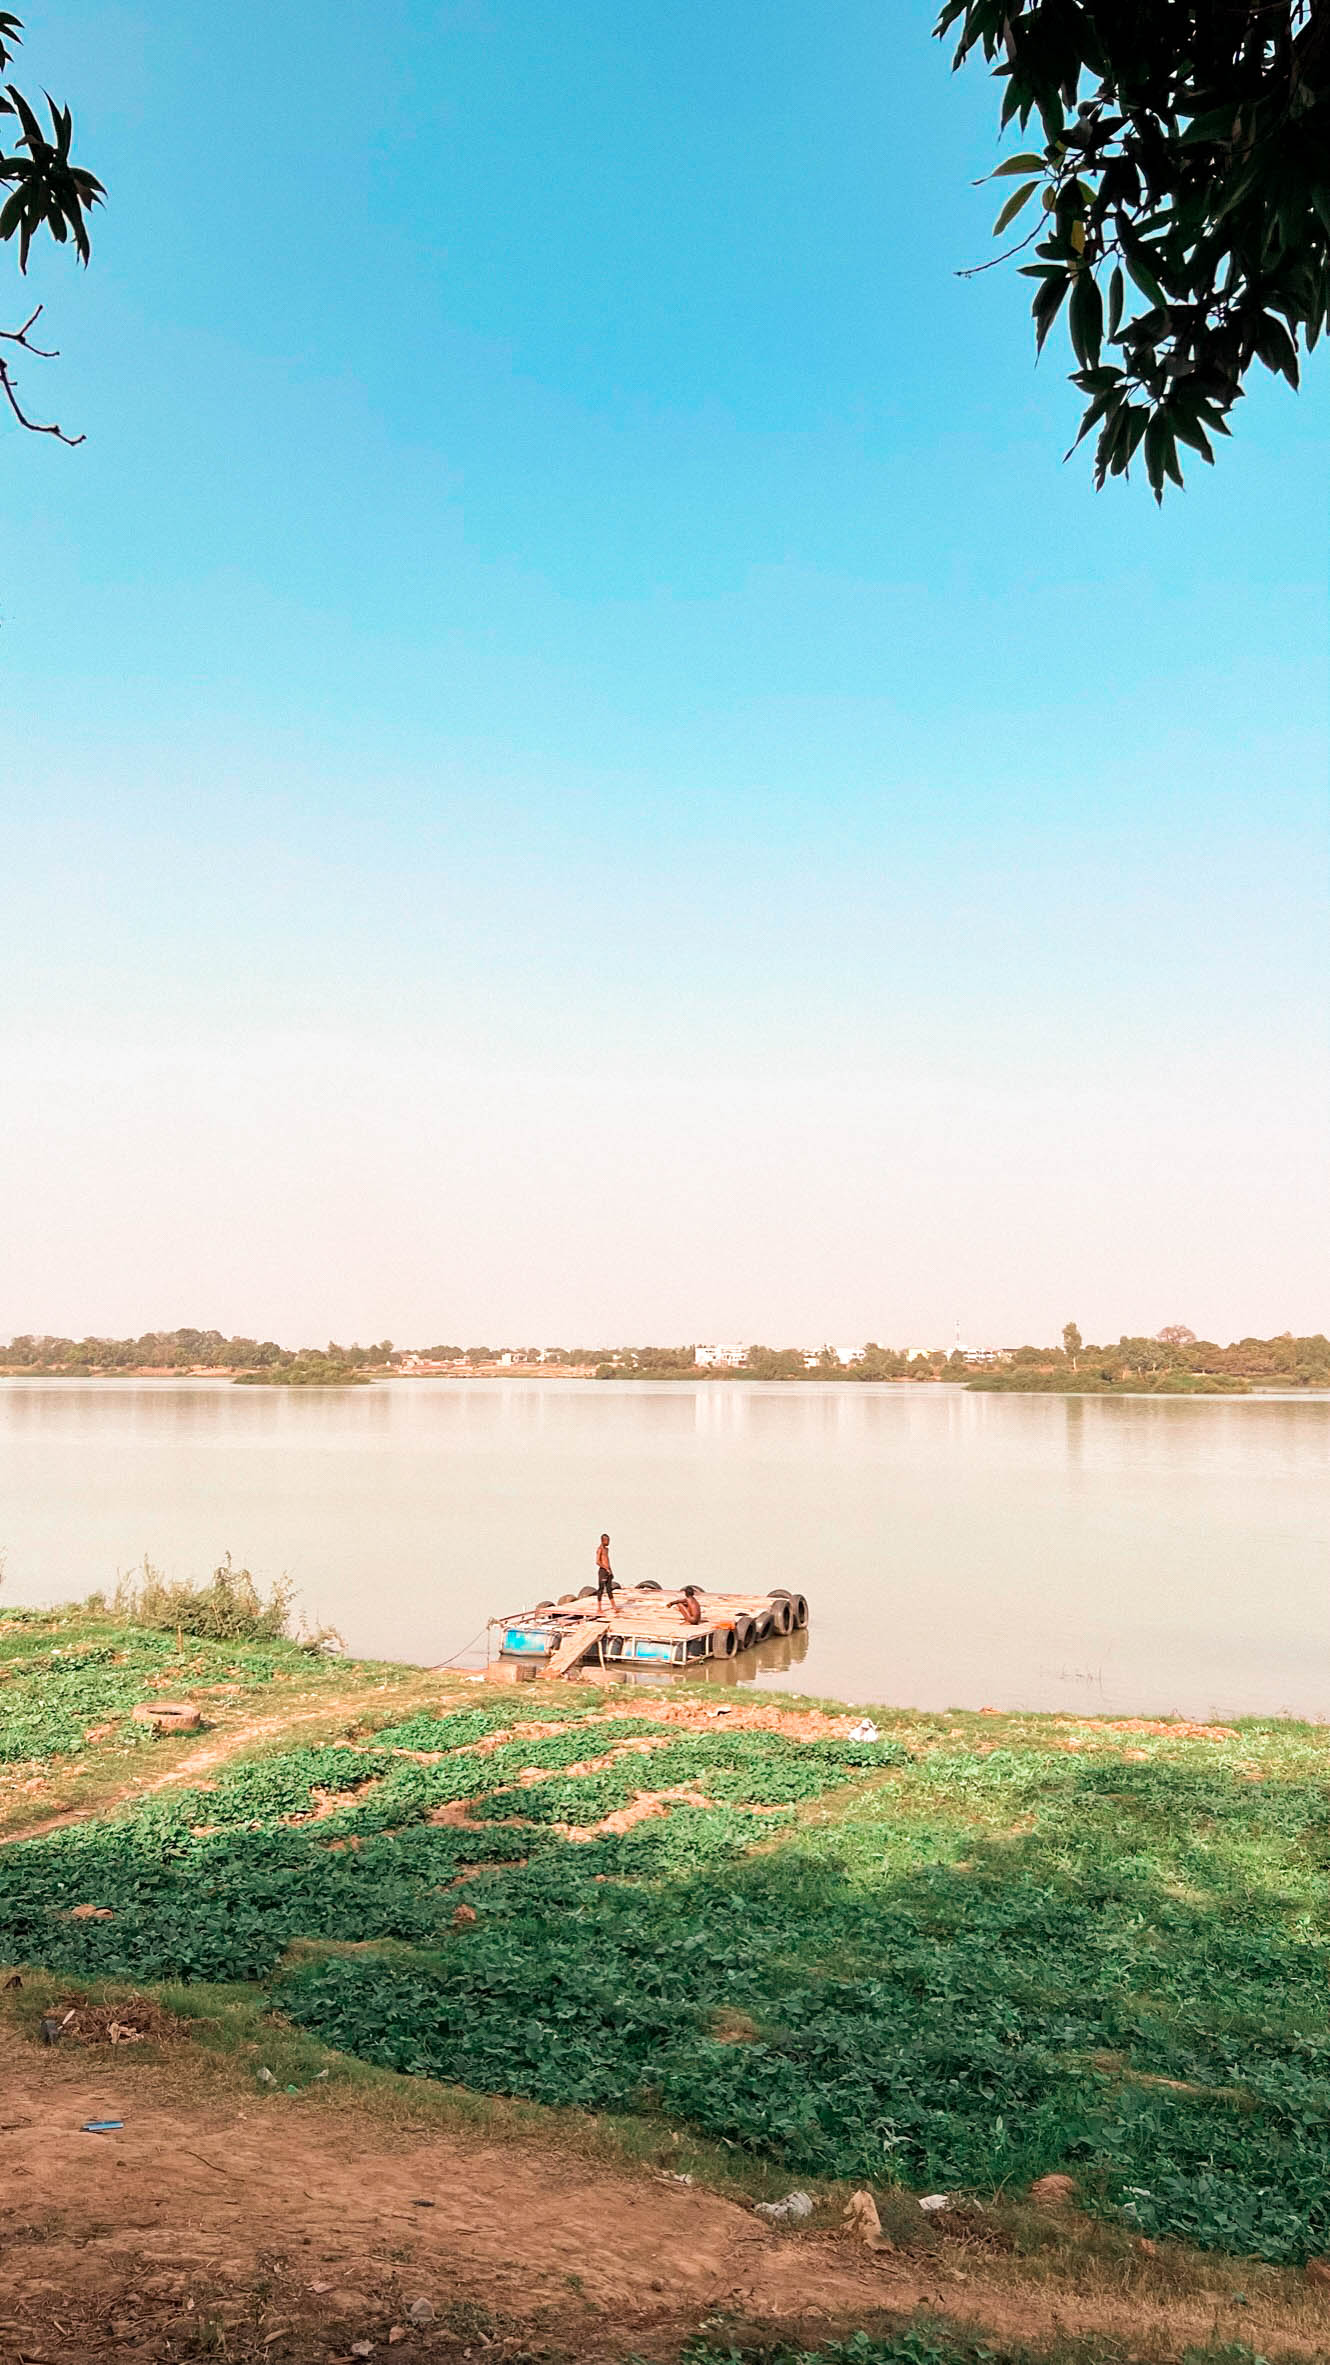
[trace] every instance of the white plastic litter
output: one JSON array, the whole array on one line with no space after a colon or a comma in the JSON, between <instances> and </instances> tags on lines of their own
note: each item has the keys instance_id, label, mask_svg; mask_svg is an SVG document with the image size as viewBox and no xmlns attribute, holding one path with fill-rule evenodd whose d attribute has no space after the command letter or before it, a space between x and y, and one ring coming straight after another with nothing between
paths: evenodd
<instances>
[{"instance_id":1,"label":"white plastic litter","mask_svg":"<svg viewBox=\"0 0 1330 2365\"><path fill-rule=\"evenodd\" d=\"M770 2222L801 2221L812 2214L814 2203L806 2192L795 2190L782 2201L755 2205L754 2212Z\"/></svg>"},{"instance_id":2,"label":"white plastic litter","mask_svg":"<svg viewBox=\"0 0 1330 2365\"><path fill-rule=\"evenodd\" d=\"M947 2211L953 2206L949 2194L937 2193L921 2197L919 2201L919 2208L926 2213L938 2213Z\"/></svg>"},{"instance_id":3,"label":"white plastic litter","mask_svg":"<svg viewBox=\"0 0 1330 2365\"><path fill-rule=\"evenodd\" d=\"M881 1737L878 1728L870 1719L863 1718L849 1730L848 1738L855 1742L877 1742Z\"/></svg>"}]
</instances>

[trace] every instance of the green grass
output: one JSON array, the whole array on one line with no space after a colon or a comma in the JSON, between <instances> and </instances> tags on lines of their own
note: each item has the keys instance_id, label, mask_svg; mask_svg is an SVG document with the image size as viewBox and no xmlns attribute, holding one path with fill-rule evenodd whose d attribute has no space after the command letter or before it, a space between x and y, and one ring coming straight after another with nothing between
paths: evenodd
<instances>
[{"instance_id":1,"label":"green grass","mask_svg":"<svg viewBox=\"0 0 1330 2365\"><path fill-rule=\"evenodd\" d=\"M72 1605L52 1610L9 1609L0 1614L0 1822L9 1828L78 1803L85 1804L169 1768L173 1758L198 1745L197 1734L157 1743L131 1713L139 1702L183 1696L200 1704L205 1726L226 1726L260 1709L268 1717L299 1695L306 1705L326 1697L332 1718L342 1697L372 1681L388 1688L383 1715L392 1715L391 1692L419 1681L414 1670L335 1658L276 1635L262 1640L195 1635L102 1606Z\"/></svg>"},{"instance_id":2,"label":"green grass","mask_svg":"<svg viewBox=\"0 0 1330 2365\"><path fill-rule=\"evenodd\" d=\"M177 1649L174 1633L144 1628L115 1615L90 1620L19 1612L0 1617L0 1763L43 1763L79 1751L91 1726L111 1723L125 1742L142 1740L142 1730L130 1722L132 1707L149 1695L154 1679L167 1674L182 1691L233 1682L244 1692L267 1693L279 1675L309 1671L309 1659L294 1644L278 1640L257 1643L187 1639L188 1648Z\"/></svg>"},{"instance_id":3,"label":"green grass","mask_svg":"<svg viewBox=\"0 0 1330 2365\"><path fill-rule=\"evenodd\" d=\"M1074 2174L1088 2207L1125 2228L1282 2263L1330 2252L1330 1753L1325 1735L1295 1726L1248 1727L1226 1744L1147 1734L1137 1751L1090 1727L1076 1750L1056 1720L898 1719L885 1747L721 1730L696 1736L631 1715L584 1724L589 1696L530 1690L385 1723L350 1746L285 1749L235 1768L208 1791L160 1793L126 1814L0 1850L0 1950L77 1979L242 1983L301 2030L361 2062L531 2102L666 2121L762 2174L994 2194L1058 2168ZM681 1786L706 1797L623 1833L569 1840L641 1790ZM538 1715L563 1729L478 1750L483 1735ZM582 1775L569 1770L641 1735L659 1744ZM68 1918L82 1902L110 1909L106 1922ZM460 1804L474 1828L429 1819Z\"/></svg>"},{"instance_id":4,"label":"green grass","mask_svg":"<svg viewBox=\"0 0 1330 2365\"><path fill-rule=\"evenodd\" d=\"M1115 2339L1059 2339L1052 2345L1014 2347L984 2335L967 2336L952 2327L923 2321L908 2329L886 2333L859 2332L847 2340L830 2343L813 2350L795 2349L781 2343L748 2342L738 2347L712 2338L687 2345L679 2365L1144 2365L1145 2351ZM1242 2344L1217 2343L1187 2349L1179 2365L1266 2365L1266 2360Z\"/></svg>"}]
</instances>

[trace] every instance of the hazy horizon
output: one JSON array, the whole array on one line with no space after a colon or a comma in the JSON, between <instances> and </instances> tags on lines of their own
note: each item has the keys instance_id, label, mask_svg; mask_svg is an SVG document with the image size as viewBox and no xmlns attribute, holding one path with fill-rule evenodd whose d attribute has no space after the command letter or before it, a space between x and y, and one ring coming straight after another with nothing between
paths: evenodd
<instances>
[{"instance_id":1,"label":"hazy horizon","mask_svg":"<svg viewBox=\"0 0 1330 2365\"><path fill-rule=\"evenodd\" d=\"M568 1352L578 1348L622 1352L652 1345L671 1350L707 1343L816 1352L829 1345L840 1351L872 1344L891 1351L952 1352L957 1343L954 1322L950 1335L870 1333L815 1331L798 1338L769 1331L740 1338L713 1325L674 1338L612 1337L608 1333L574 1332L558 1339L527 1330L452 1341L459 1355L477 1352L483 1344L490 1352ZM228 1327L209 1322L171 1323L132 1324L120 1333L81 1325L58 1329L47 1323L0 1331L0 1352L19 1338L121 1341L170 1337L184 1330L277 1345L288 1351L326 1352L335 1345L360 1352L388 1340L393 1352L424 1354L443 1341L443 1335L403 1325L400 1337L383 1326L370 1325L360 1337L345 1329L282 1337L274 1324ZM1030 1346L1061 1348L1060 1324L1055 1335L1037 1338L1028 1328L999 1340L983 1338L961 1329L960 1347L973 1353ZM1196 1338L1221 1346L1239 1345L1243 1337L1324 1336L1320 1326L1302 1324L1263 1334L1248 1332L1230 1337L1197 1331ZM1165 1325L1151 1329L1082 1331L1086 1346L1111 1346L1123 1338L1157 1339Z\"/></svg>"}]
</instances>

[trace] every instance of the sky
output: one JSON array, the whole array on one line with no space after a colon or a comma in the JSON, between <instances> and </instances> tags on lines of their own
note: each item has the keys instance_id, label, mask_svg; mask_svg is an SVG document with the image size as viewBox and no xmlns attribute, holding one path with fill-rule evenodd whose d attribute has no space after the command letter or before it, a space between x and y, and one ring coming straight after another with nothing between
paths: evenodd
<instances>
[{"instance_id":1,"label":"sky","mask_svg":"<svg viewBox=\"0 0 1330 2365\"><path fill-rule=\"evenodd\" d=\"M993 1344L1190 1325L1209 1337L1327 1328L1326 365L1318 352L1301 398L1265 379L1239 408L1234 441L1159 513L1141 483L1094 496L1057 332L1036 369L1021 280L958 272L992 254L995 88L977 68L954 77L923 6L800 1L384 0L370 13L242 0L224 16L162 0L28 0L21 81L73 103L79 152L109 188L86 275L60 253L0 273L10 314L41 299L58 362L25 365L23 394L88 441L74 452L0 426L0 1335L206 1325L281 1338L540 1343L735 1339Z\"/></svg>"}]
</instances>

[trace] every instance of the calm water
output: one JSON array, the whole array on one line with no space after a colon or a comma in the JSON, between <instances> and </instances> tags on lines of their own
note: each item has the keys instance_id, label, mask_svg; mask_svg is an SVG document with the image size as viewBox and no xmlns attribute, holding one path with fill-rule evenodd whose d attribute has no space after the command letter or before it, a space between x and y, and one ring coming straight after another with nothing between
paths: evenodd
<instances>
[{"instance_id":1,"label":"calm water","mask_svg":"<svg viewBox=\"0 0 1330 2365\"><path fill-rule=\"evenodd\" d=\"M940 1388L422 1381L325 1394L178 1382L0 1382L0 1526L8 1599L38 1604L106 1586L146 1554L172 1574L201 1575L226 1550L264 1576L290 1571L310 1615L338 1625L352 1651L436 1662L473 1642L491 1615L586 1583L599 1530L610 1529L620 1576L805 1590L813 1609L803 1657L780 1645L737 1665L739 1680L899 1704L1330 1717L1330 1398L1189 1401L1002 1398Z\"/></svg>"}]
</instances>

